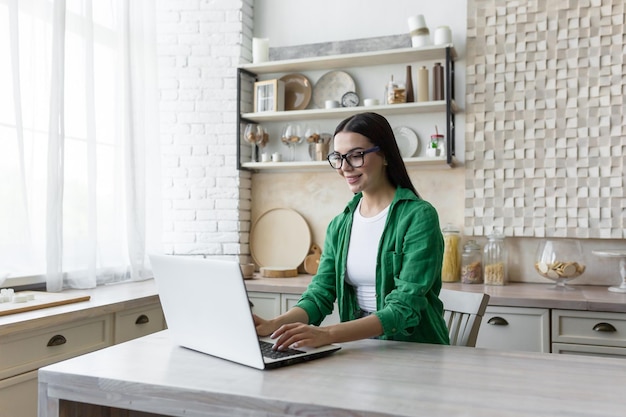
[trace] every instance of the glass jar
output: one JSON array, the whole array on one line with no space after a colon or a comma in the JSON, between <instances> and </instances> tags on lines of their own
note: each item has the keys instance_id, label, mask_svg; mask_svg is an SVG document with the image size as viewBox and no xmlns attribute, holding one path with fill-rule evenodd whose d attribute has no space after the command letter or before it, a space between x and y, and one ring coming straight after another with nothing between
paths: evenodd
<instances>
[{"instance_id":1,"label":"glass jar","mask_svg":"<svg viewBox=\"0 0 626 417\"><path fill-rule=\"evenodd\" d=\"M467 284L479 284L483 283L482 260L482 248L475 240L470 240L464 245L464 249L461 258L461 282Z\"/></svg>"},{"instance_id":2,"label":"glass jar","mask_svg":"<svg viewBox=\"0 0 626 417\"><path fill-rule=\"evenodd\" d=\"M488 241L484 247L483 256L484 278L484 285L505 285L508 281L508 253L505 244L505 235L495 232L488 236Z\"/></svg>"},{"instance_id":3,"label":"glass jar","mask_svg":"<svg viewBox=\"0 0 626 417\"><path fill-rule=\"evenodd\" d=\"M459 246L460 236L460 230L455 226L451 224L447 224L442 230L444 238L444 253L442 267L442 282L455 282L460 280L460 250Z\"/></svg>"}]
</instances>

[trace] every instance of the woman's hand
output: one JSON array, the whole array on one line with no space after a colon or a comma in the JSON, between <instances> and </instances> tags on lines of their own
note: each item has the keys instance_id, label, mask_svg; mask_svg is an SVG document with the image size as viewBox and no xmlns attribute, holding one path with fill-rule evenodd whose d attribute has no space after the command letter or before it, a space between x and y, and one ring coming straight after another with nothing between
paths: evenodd
<instances>
[{"instance_id":1,"label":"woman's hand","mask_svg":"<svg viewBox=\"0 0 626 417\"><path fill-rule=\"evenodd\" d=\"M267 336L273 333L279 326L275 324L273 320L267 320L260 317L253 313L253 318L256 330L258 336Z\"/></svg>"},{"instance_id":2,"label":"woman's hand","mask_svg":"<svg viewBox=\"0 0 626 417\"><path fill-rule=\"evenodd\" d=\"M310 347L314 348L332 343L328 328L309 325L301 323L289 323L281 326L271 334L271 339L276 339L275 346L276 350L284 350L288 348Z\"/></svg>"}]
</instances>

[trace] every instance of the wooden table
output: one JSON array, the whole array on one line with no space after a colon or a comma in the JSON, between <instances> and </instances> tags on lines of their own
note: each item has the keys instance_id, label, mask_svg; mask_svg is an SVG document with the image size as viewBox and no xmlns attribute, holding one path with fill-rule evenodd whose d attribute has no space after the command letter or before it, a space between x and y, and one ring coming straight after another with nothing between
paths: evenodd
<instances>
[{"instance_id":1,"label":"wooden table","mask_svg":"<svg viewBox=\"0 0 626 417\"><path fill-rule=\"evenodd\" d=\"M457 416L501 417L506 416L625 416L626 411L626 360L622 359L499 351L459 347L367 340L344 344L342 350L329 357L272 371L260 371L171 345L167 330L158 333L42 368L39 372L39 417L106 416L144 416L149 415L188 416Z\"/></svg>"}]
</instances>

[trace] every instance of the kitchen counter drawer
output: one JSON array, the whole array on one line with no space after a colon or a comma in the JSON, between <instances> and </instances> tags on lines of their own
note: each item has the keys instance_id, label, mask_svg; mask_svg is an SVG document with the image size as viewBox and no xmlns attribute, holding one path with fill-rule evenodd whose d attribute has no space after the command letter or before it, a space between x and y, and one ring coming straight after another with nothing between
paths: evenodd
<instances>
[{"instance_id":1,"label":"kitchen counter drawer","mask_svg":"<svg viewBox=\"0 0 626 417\"><path fill-rule=\"evenodd\" d=\"M550 318L549 309L488 306L485 314L482 319L477 341L476 347L504 350L512 350L542 352L550 352Z\"/></svg>"},{"instance_id":2,"label":"kitchen counter drawer","mask_svg":"<svg viewBox=\"0 0 626 417\"><path fill-rule=\"evenodd\" d=\"M19 374L34 370L42 366L112 345L112 315L104 315L94 318L86 319L35 331L27 332L21 332L0 338L0 380Z\"/></svg>"},{"instance_id":3,"label":"kitchen counter drawer","mask_svg":"<svg viewBox=\"0 0 626 417\"><path fill-rule=\"evenodd\" d=\"M115 318L114 343L116 344L157 332L165 329L165 320L160 303L151 305L144 306L116 313Z\"/></svg>"},{"instance_id":4,"label":"kitchen counter drawer","mask_svg":"<svg viewBox=\"0 0 626 417\"><path fill-rule=\"evenodd\" d=\"M587 311L558 310L552 310L552 343L566 343L586 345L608 346L619 347L626 347L626 314L622 313L595 312Z\"/></svg>"},{"instance_id":5,"label":"kitchen counter drawer","mask_svg":"<svg viewBox=\"0 0 626 417\"><path fill-rule=\"evenodd\" d=\"M552 346L552 352L560 354L571 354L589 356L613 357L626 358L626 348L602 346L573 344L553 343Z\"/></svg>"}]
</instances>

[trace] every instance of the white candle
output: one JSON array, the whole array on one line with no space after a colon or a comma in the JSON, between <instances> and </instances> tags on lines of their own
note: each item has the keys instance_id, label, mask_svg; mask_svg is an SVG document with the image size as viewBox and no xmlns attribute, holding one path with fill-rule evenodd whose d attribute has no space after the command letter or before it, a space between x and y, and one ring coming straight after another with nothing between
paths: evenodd
<instances>
[{"instance_id":1,"label":"white candle","mask_svg":"<svg viewBox=\"0 0 626 417\"><path fill-rule=\"evenodd\" d=\"M258 63L265 62L269 60L269 38L253 38L252 49L253 63Z\"/></svg>"}]
</instances>

